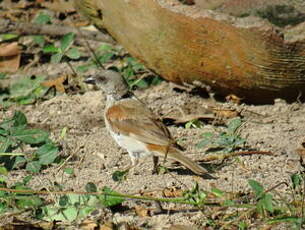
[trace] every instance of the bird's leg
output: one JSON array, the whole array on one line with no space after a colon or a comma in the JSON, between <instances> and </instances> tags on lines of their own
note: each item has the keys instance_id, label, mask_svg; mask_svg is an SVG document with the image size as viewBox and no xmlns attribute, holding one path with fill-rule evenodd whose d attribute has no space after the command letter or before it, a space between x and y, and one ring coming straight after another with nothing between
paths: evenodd
<instances>
[{"instance_id":1,"label":"bird's leg","mask_svg":"<svg viewBox=\"0 0 305 230\"><path fill-rule=\"evenodd\" d=\"M158 174L158 170L159 164L158 166L159 158L158 156L153 156L153 169L152 173L154 174Z\"/></svg>"},{"instance_id":2,"label":"bird's leg","mask_svg":"<svg viewBox=\"0 0 305 230\"><path fill-rule=\"evenodd\" d=\"M136 166L138 165L139 161L139 157L135 156L135 154L128 152L131 160L131 164L130 164L126 167L121 170L124 171L128 171L132 169Z\"/></svg>"}]
</instances>

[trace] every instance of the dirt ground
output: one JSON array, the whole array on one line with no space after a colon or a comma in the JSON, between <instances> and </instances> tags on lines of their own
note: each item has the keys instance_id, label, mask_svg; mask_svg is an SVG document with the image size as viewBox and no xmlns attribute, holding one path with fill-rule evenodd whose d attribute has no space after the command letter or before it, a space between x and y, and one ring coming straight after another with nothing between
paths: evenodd
<instances>
[{"instance_id":1,"label":"dirt ground","mask_svg":"<svg viewBox=\"0 0 305 230\"><path fill-rule=\"evenodd\" d=\"M177 164L166 163L172 173L160 175L152 174L152 159L146 159L128 176L127 180L119 183L113 181L112 176L113 172L129 164L129 157L112 139L107 132L103 118L105 98L102 92L91 90L82 95L63 95L35 105L27 106L22 109L32 126L49 130L54 140L58 140L62 129L67 127L67 136L59 142L63 145L62 155L70 156L64 167L74 167L75 173L74 177L66 174L56 165L35 176L30 185L35 188L52 188L54 181L64 186L63 190L70 190L83 191L85 185L89 182L93 182L100 188L106 185L122 193L137 194L141 191L160 191L167 187L174 187L184 189L190 189L196 180L202 189L218 188L228 192L246 192L250 190L247 180L252 179L256 180L263 184L266 189L284 181L289 182L290 175L300 170L299 158L295 150L304 141L305 133L305 105L298 103L288 104L281 100L277 100L271 105L244 105L234 106L236 110L240 111L244 122L240 130L240 135L247 140L248 149L273 152L272 156L263 155L241 156L221 162L211 162L205 165L216 179L205 179L194 175L183 167ZM170 113L176 113L179 108L186 112L203 113L212 105L221 108L228 108L230 104L203 97L178 90L171 83L163 82L159 85L154 86L142 91L135 91L136 95L148 105L156 114L163 115ZM198 211L183 211L183 206L170 204L163 207L177 211L167 213L141 217L131 210L107 215L116 223L129 223L144 229L165 229L174 224L200 226L203 221L203 214ZM202 128L191 128L187 129L181 126L169 126L170 131L179 143L186 148L185 153L194 159L201 159L205 154L204 149L199 149L194 146L202 139L201 134L207 131L224 129L224 125L215 125L205 122ZM130 208L140 205L147 205L153 209L154 205L148 202L128 201L123 204ZM21 179L24 175L24 171L11 171L12 182ZM290 189L283 185L275 190L288 193ZM5 115L11 114L15 108L11 108Z\"/></svg>"}]
</instances>

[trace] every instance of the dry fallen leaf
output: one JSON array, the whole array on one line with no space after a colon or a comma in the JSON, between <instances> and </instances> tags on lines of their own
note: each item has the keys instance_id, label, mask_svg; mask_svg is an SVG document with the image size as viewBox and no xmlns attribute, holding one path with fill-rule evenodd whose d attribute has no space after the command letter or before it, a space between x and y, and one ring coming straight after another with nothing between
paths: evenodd
<instances>
[{"instance_id":1,"label":"dry fallen leaf","mask_svg":"<svg viewBox=\"0 0 305 230\"><path fill-rule=\"evenodd\" d=\"M139 205L135 206L135 210L136 214L140 217L144 217L151 216L151 214L150 210L141 206L137 206Z\"/></svg>"},{"instance_id":2,"label":"dry fallen leaf","mask_svg":"<svg viewBox=\"0 0 305 230\"><path fill-rule=\"evenodd\" d=\"M80 228L83 230L95 230L98 225L97 224L97 223L92 220L88 219L85 220L81 222L83 223L80 224Z\"/></svg>"},{"instance_id":3,"label":"dry fallen leaf","mask_svg":"<svg viewBox=\"0 0 305 230\"><path fill-rule=\"evenodd\" d=\"M46 87L55 87L56 91L63 93L65 93L64 81L65 82L67 78L67 75L65 75L58 77L58 78L46 81L40 84Z\"/></svg>"},{"instance_id":4,"label":"dry fallen leaf","mask_svg":"<svg viewBox=\"0 0 305 230\"><path fill-rule=\"evenodd\" d=\"M239 112L237 112L237 111L233 109L230 109L222 108L213 107L211 108L214 113L215 113L216 117L221 118L227 118L225 119L233 118L239 116Z\"/></svg>"},{"instance_id":5,"label":"dry fallen leaf","mask_svg":"<svg viewBox=\"0 0 305 230\"><path fill-rule=\"evenodd\" d=\"M163 195L166 197L170 198L177 197L182 197L183 195L183 191L181 189L173 188L165 188L163 191Z\"/></svg>"},{"instance_id":6,"label":"dry fallen leaf","mask_svg":"<svg viewBox=\"0 0 305 230\"><path fill-rule=\"evenodd\" d=\"M230 95L226 96L226 100L229 102L231 102L238 105L241 104L242 98L239 97L233 94L228 94Z\"/></svg>"},{"instance_id":7,"label":"dry fallen leaf","mask_svg":"<svg viewBox=\"0 0 305 230\"><path fill-rule=\"evenodd\" d=\"M14 42L12 43L1 44L0 47L0 72L13 72L17 71L20 65L21 52L20 47L19 47L17 42Z\"/></svg>"},{"instance_id":8,"label":"dry fallen leaf","mask_svg":"<svg viewBox=\"0 0 305 230\"><path fill-rule=\"evenodd\" d=\"M114 224L111 222L106 222L101 226L100 226L99 230L111 230L115 229Z\"/></svg>"}]
</instances>

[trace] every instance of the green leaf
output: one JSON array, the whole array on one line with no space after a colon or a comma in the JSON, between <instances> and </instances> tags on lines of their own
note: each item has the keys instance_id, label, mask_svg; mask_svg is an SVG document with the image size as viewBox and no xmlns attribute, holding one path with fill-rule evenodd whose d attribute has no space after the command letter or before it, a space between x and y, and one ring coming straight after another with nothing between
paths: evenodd
<instances>
[{"instance_id":1,"label":"green leaf","mask_svg":"<svg viewBox=\"0 0 305 230\"><path fill-rule=\"evenodd\" d=\"M27 161L25 158L26 157L21 156L17 156L15 159L14 163L12 167L14 169L18 168L24 165Z\"/></svg>"},{"instance_id":2,"label":"green leaf","mask_svg":"<svg viewBox=\"0 0 305 230\"><path fill-rule=\"evenodd\" d=\"M54 162L58 155L58 147L56 146L52 143L47 143L40 147L36 152L37 156L38 156L39 160L38 160L41 165L48 165Z\"/></svg>"},{"instance_id":3,"label":"green leaf","mask_svg":"<svg viewBox=\"0 0 305 230\"><path fill-rule=\"evenodd\" d=\"M10 95L8 94L2 93L4 94L0 95L0 105L2 108L6 108L10 107L13 103L10 99Z\"/></svg>"},{"instance_id":4,"label":"green leaf","mask_svg":"<svg viewBox=\"0 0 305 230\"><path fill-rule=\"evenodd\" d=\"M64 195L60 197L59 201L59 205L62 207L64 207L68 205L69 203L69 197L66 195Z\"/></svg>"},{"instance_id":5,"label":"green leaf","mask_svg":"<svg viewBox=\"0 0 305 230\"><path fill-rule=\"evenodd\" d=\"M214 134L210 132L207 132L202 134L203 140L196 144L197 149L198 148L202 148L205 147L212 142L212 140L214 136Z\"/></svg>"},{"instance_id":6,"label":"green leaf","mask_svg":"<svg viewBox=\"0 0 305 230\"><path fill-rule=\"evenodd\" d=\"M66 127L64 127L61 131L60 135L60 139L64 139L66 136L68 128Z\"/></svg>"},{"instance_id":7,"label":"green leaf","mask_svg":"<svg viewBox=\"0 0 305 230\"><path fill-rule=\"evenodd\" d=\"M41 164L37 161L32 161L28 163L27 162L26 169L26 170L33 173L37 173L39 172L41 168Z\"/></svg>"},{"instance_id":8,"label":"green leaf","mask_svg":"<svg viewBox=\"0 0 305 230\"><path fill-rule=\"evenodd\" d=\"M137 79L131 86L131 88L134 84L135 85L139 88L144 89L149 87L149 86L148 82L144 79Z\"/></svg>"},{"instance_id":9,"label":"green leaf","mask_svg":"<svg viewBox=\"0 0 305 230\"><path fill-rule=\"evenodd\" d=\"M128 170L122 171L118 171L120 170L116 171L112 174L112 179L117 182L120 181L122 181L126 179L126 176L128 172Z\"/></svg>"},{"instance_id":10,"label":"green leaf","mask_svg":"<svg viewBox=\"0 0 305 230\"><path fill-rule=\"evenodd\" d=\"M225 192L217 188L212 188L211 191L215 196L219 197L223 197L225 193Z\"/></svg>"},{"instance_id":11,"label":"green leaf","mask_svg":"<svg viewBox=\"0 0 305 230\"><path fill-rule=\"evenodd\" d=\"M40 12L42 13L39 13L37 17L36 16L33 22L37 24L41 24L42 25L47 24L51 22L51 17L47 14Z\"/></svg>"},{"instance_id":12,"label":"green leaf","mask_svg":"<svg viewBox=\"0 0 305 230\"><path fill-rule=\"evenodd\" d=\"M15 111L13 118L14 122L14 126L17 127L21 126L25 127L27 124L27 119L25 115L20 111Z\"/></svg>"},{"instance_id":13,"label":"green leaf","mask_svg":"<svg viewBox=\"0 0 305 230\"><path fill-rule=\"evenodd\" d=\"M262 203L264 208L268 211L272 213L274 210L272 202L273 199L271 194L269 193L267 193L267 195L266 193L262 199Z\"/></svg>"},{"instance_id":14,"label":"green leaf","mask_svg":"<svg viewBox=\"0 0 305 230\"><path fill-rule=\"evenodd\" d=\"M301 175L297 173L292 175L291 174L291 179L293 187L293 189L295 189L301 185L303 179Z\"/></svg>"},{"instance_id":15,"label":"green leaf","mask_svg":"<svg viewBox=\"0 0 305 230\"><path fill-rule=\"evenodd\" d=\"M2 137L0 135L0 153L6 153L9 148L14 144L14 142L8 138Z\"/></svg>"},{"instance_id":16,"label":"green leaf","mask_svg":"<svg viewBox=\"0 0 305 230\"><path fill-rule=\"evenodd\" d=\"M78 214L78 210L77 208L72 206L73 207L69 207L64 210L63 211L62 213L63 215L66 219L67 220L71 222L77 219Z\"/></svg>"},{"instance_id":17,"label":"green leaf","mask_svg":"<svg viewBox=\"0 0 305 230\"><path fill-rule=\"evenodd\" d=\"M36 89L39 88L41 88L41 83L44 81L45 77L43 76L36 76L34 75L30 77L28 76L26 76L17 80L11 85L10 90L10 98L15 101L19 101L29 96L34 99L44 93L44 91L41 91L40 94L34 94Z\"/></svg>"},{"instance_id":18,"label":"green leaf","mask_svg":"<svg viewBox=\"0 0 305 230\"><path fill-rule=\"evenodd\" d=\"M6 79L6 73L1 73L0 71L0 77L1 81L2 79Z\"/></svg>"},{"instance_id":19,"label":"green leaf","mask_svg":"<svg viewBox=\"0 0 305 230\"><path fill-rule=\"evenodd\" d=\"M114 47L111 45L107 44L103 44L99 46L97 50L97 52L101 52L114 51Z\"/></svg>"},{"instance_id":20,"label":"green leaf","mask_svg":"<svg viewBox=\"0 0 305 230\"><path fill-rule=\"evenodd\" d=\"M107 193L107 195L105 194L99 195L98 197L101 202L105 207L109 207L117 205L122 203L125 199L117 196L111 196L111 194L119 195L120 194L112 190L108 187L104 187L102 191L102 192Z\"/></svg>"},{"instance_id":21,"label":"green leaf","mask_svg":"<svg viewBox=\"0 0 305 230\"><path fill-rule=\"evenodd\" d=\"M238 225L238 230L247 230L248 226L247 223L246 223L242 221L242 223L241 221Z\"/></svg>"},{"instance_id":22,"label":"green leaf","mask_svg":"<svg viewBox=\"0 0 305 230\"><path fill-rule=\"evenodd\" d=\"M63 36L60 42L60 47L62 52L65 52L73 43L75 35L75 34L71 32Z\"/></svg>"},{"instance_id":23,"label":"green leaf","mask_svg":"<svg viewBox=\"0 0 305 230\"><path fill-rule=\"evenodd\" d=\"M45 45L45 40L43 36L39 35L34 35L36 36L32 36L33 42L37 44L42 47Z\"/></svg>"},{"instance_id":24,"label":"green leaf","mask_svg":"<svg viewBox=\"0 0 305 230\"><path fill-rule=\"evenodd\" d=\"M19 37L19 35L15 34L3 34L1 35L0 36L1 40L3 41L7 40L11 40Z\"/></svg>"},{"instance_id":25,"label":"green leaf","mask_svg":"<svg viewBox=\"0 0 305 230\"><path fill-rule=\"evenodd\" d=\"M43 47L42 51L45 53L60 53L58 52L62 51L53 44L48 44L50 45L45 45L47 46Z\"/></svg>"},{"instance_id":26,"label":"green leaf","mask_svg":"<svg viewBox=\"0 0 305 230\"><path fill-rule=\"evenodd\" d=\"M80 58L80 53L78 49L76 48L72 48L70 49L65 53L68 57L72 59L76 59Z\"/></svg>"},{"instance_id":27,"label":"green leaf","mask_svg":"<svg viewBox=\"0 0 305 230\"><path fill-rule=\"evenodd\" d=\"M157 85L164 81L161 77L157 76L153 77L151 84L153 85Z\"/></svg>"},{"instance_id":28,"label":"green leaf","mask_svg":"<svg viewBox=\"0 0 305 230\"><path fill-rule=\"evenodd\" d=\"M62 53L55 53L57 54L53 54L51 57L51 63L56 64L60 63L61 59L62 59L63 55Z\"/></svg>"},{"instance_id":29,"label":"green leaf","mask_svg":"<svg viewBox=\"0 0 305 230\"><path fill-rule=\"evenodd\" d=\"M43 203L42 199L37 196L17 196L16 199L17 206L22 209L33 207L38 207L42 205Z\"/></svg>"},{"instance_id":30,"label":"green leaf","mask_svg":"<svg viewBox=\"0 0 305 230\"><path fill-rule=\"evenodd\" d=\"M87 192L97 192L97 188L95 184L91 182L90 182L86 184L85 188Z\"/></svg>"},{"instance_id":31,"label":"green leaf","mask_svg":"<svg viewBox=\"0 0 305 230\"><path fill-rule=\"evenodd\" d=\"M228 127L227 132L230 134L234 134L239 127L241 126L242 122L240 118L235 118L231 120L227 126Z\"/></svg>"},{"instance_id":32,"label":"green leaf","mask_svg":"<svg viewBox=\"0 0 305 230\"><path fill-rule=\"evenodd\" d=\"M132 57L128 57L124 58L124 62L125 60L129 66L135 71L137 72L141 70L144 70L145 69L144 65L138 62L138 60Z\"/></svg>"},{"instance_id":33,"label":"green leaf","mask_svg":"<svg viewBox=\"0 0 305 230\"><path fill-rule=\"evenodd\" d=\"M225 200L223 204L223 206L229 206L227 207L234 206L235 205L234 201L230 200Z\"/></svg>"},{"instance_id":34,"label":"green leaf","mask_svg":"<svg viewBox=\"0 0 305 230\"><path fill-rule=\"evenodd\" d=\"M39 144L46 141L49 135L48 132L38 129L16 129L12 131L12 136L21 141L28 144Z\"/></svg>"},{"instance_id":35,"label":"green leaf","mask_svg":"<svg viewBox=\"0 0 305 230\"><path fill-rule=\"evenodd\" d=\"M28 182L32 179L32 175L27 175L29 176L25 176L23 179L23 183L24 185L28 184Z\"/></svg>"},{"instance_id":36,"label":"green leaf","mask_svg":"<svg viewBox=\"0 0 305 230\"><path fill-rule=\"evenodd\" d=\"M256 197L260 197L264 192L264 189L262 185L258 182L254 180L250 179L249 178L248 182L250 186L254 192L256 196Z\"/></svg>"},{"instance_id":37,"label":"green leaf","mask_svg":"<svg viewBox=\"0 0 305 230\"><path fill-rule=\"evenodd\" d=\"M65 168L64 171L66 174L70 175L74 174L74 169L72 168Z\"/></svg>"},{"instance_id":38,"label":"green leaf","mask_svg":"<svg viewBox=\"0 0 305 230\"><path fill-rule=\"evenodd\" d=\"M0 127L0 134L1 136L5 136L9 135L9 132L7 130L3 129ZM0 125L1 127L1 123Z\"/></svg>"},{"instance_id":39,"label":"green leaf","mask_svg":"<svg viewBox=\"0 0 305 230\"><path fill-rule=\"evenodd\" d=\"M0 167L0 175L7 175L8 173L8 171L5 167L1 166Z\"/></svg>"},{"instance_id":40,"label":"green leaf","mask_svg":"<svg viewBox=\"0 0 305 230\"><path fill-rule=\"evenodd\" d=\"M108 53L108 52L104 54L99 56L98 59L101 64L102 62L102 64L107 62L111 60L115 54L113 53Z\"/></svg>"},{"instance_id":41,"label":"green leaf","mask_svg":"<svg viewBox=\"0 0 305 230\"><path fill-rule=\"evenodd\" d=\"M0 202L0 213L4 213L8 211L7 208L8 210L8 206L6 202Z\"/></svg>"}]
</instances>

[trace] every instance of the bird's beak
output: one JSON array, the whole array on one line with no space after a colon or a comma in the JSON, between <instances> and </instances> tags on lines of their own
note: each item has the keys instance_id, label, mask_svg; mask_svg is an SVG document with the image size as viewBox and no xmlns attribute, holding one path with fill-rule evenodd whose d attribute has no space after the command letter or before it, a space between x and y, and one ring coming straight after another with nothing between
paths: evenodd
<instances>
[{"instance_id":1,"label":"bird's beak","mask_svg":"<svg viewBox=\"0 0 305 230\"><path fill-rule=\"evenodd\" d=\"M83 81L87 84L90 84L95 85L96 83L96 81L94 77L91 76L87 78Z\"/></svg>"}]
</instances>

